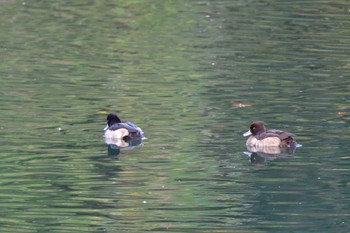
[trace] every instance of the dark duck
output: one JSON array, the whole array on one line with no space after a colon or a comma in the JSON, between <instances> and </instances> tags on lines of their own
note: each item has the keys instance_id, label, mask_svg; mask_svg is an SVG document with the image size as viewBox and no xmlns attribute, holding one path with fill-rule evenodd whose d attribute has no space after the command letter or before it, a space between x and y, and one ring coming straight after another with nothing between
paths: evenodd
<instances>
[{"instance_id":1,"label":"dark duck","mask_svg":"<svg viewBox=\"0 0 350 233\"><path fill-rule=\"evenodd\" d=\"M118 115L114 113L110 113L107 117L107 126L103 129L105 130L104 135L105 139L114 141L118 140L122 140L126 142L130 141L131 140L144 139L144 137L143 132L140 127L131 122L122 122L118 116Z\"/></svg>"}]
</instances>

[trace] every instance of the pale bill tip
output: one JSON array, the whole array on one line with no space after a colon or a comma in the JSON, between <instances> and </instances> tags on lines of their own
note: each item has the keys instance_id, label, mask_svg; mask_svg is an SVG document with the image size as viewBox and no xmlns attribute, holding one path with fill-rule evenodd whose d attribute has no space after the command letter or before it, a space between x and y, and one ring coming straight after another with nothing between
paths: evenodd
<instances>
[{"instance_id":1,"label":"pale bill tip","mask_svg":"<svg viewBox=\"0 0 350 233\"><path fill-rule=\"evenodd\" d=\"M250 136L252 134L250 130L249 130L242 135L244 136L247 137L245 136Z\"/></svg>"}]
</instances>

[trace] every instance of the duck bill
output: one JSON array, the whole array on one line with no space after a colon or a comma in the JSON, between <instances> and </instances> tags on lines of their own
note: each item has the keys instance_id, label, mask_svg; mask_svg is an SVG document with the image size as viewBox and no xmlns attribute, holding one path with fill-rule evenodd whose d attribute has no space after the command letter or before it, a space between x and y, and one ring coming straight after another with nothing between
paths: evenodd
<instances>
[{"instance_id":1,"label":"duck bill","mask_svg":"<svg viewBox=\"0 0 350 233\"><path fill-rule=\"evenodd\" d=\"M246 136L244 137L252 135L251 131L249 130L242 135L244 136Z\"/></svg>"},{"instance_id":2,"label":"duck bill","mask_svg":"<svg viewBox=\"0 0 350 233\"><path fill-rule=\"evenodd\" d=\"M104 131L105 131L109 128L108 123L104 129Z\"/></svg>"}]
</instances>

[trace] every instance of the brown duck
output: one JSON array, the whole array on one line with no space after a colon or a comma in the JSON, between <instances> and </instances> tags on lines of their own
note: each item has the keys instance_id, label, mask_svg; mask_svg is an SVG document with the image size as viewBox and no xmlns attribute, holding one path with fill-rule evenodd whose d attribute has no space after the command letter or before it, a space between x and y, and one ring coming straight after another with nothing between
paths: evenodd
<instances>
[{"instance_id":1,"label":"brown duck","mask_svg":"<svg viewBox=\"0 0 350 233\"><path fill-rule=\"evenodd\" d=\"M244 132L243 136L249 136L246 143L248 146L261 147L297 147L301 145L298 145L295 139L295 135L291 133L282 131L280 130L273 129L271 130L267 130L263 121L257 121L253 123L252 123L249 130L245 133Z\"/></svg>"}]
</instances>

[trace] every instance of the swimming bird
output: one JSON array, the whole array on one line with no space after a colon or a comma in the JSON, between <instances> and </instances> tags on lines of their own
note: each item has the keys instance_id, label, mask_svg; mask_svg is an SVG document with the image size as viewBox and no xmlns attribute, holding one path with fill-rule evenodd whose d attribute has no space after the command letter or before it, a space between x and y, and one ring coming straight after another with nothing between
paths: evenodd
<instances>
[{"instance_id":1,"label":"swimming bird","mask_svg":"<svg viewBox=\"0 0 350 233\"><path fill-rule=\"evenodd\" d=\"M295 137L295 135L291 133L282 131L280 130L273 129L271 130L267 130L263 121L256 121L251 124L250 128L247 132L242 135L245 136L249 136L249 137L246 142L247 147L248 146L260 147L296 147L301 146L296 142Z\"/></svg>"},{"instance_id":2,"label":"swimming bird","mask_svg":"<svg viewBox=\"0 0 350 233\"><path fill-rule=\"evenodd\" d=\"M104 137L109 141L118 140L122 140L126 142L136 139L144 139L143 132L140 127L139 127L133 123L129 122L122 122L116 113L110 113L107 117L107 125L104 129Z\"/></svg>"}]
</instances>

